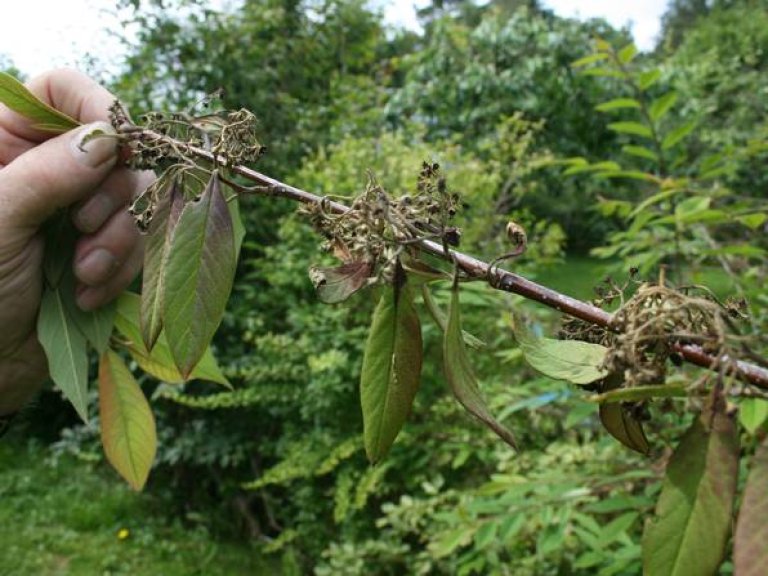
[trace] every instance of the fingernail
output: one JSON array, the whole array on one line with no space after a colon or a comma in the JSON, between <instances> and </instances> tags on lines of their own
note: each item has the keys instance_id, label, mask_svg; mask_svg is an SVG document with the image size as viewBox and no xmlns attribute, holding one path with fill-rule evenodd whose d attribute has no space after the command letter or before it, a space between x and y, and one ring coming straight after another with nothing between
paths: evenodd
<instances>
[{"instance_id":1,"label":"fingernail","mask_svg":"<svg viewBox=\"0 0 768 576\"><path fill-rule=\"evenodd\" d=\"M95 248L89 252L76 263L76 273L79 279L86 284L90 285L99 284L111 276L118 266L118 261L108 250L101 248Z\"/></svg>"},{"instance_id":2,"label":"fingernail","mask_svg":"<svg viewBox=\"0 0 768 576\"><path fill-rule=\"evenodd\" d=\"M79 163L95 168L117 157L118 146L115 138L107 136L116 134L114 128L106 122L97 122L81 127L73 136L71 141L73 154Z\"/></svg>"},{"instance_id":3,"label":"fingernail","mask_svg":"<svg viewBox=\"0 0 768 576\"><path fill-rule=\"evenodd\" d=\"M81 232L90 233L94 232L112 215L115 207L111 195L104 193L99 193L92 197L81 207L76 211L73 217L75 225L79 228Z\"/></svg>"},{"instance_id":4,"label":"fingernail","mask_svg":"<svg viewBox=\"0 0 768 576\"><path fill-rule=\"evenodd\" d=\"M83 311L90 311L96 309L101 303L103 295L104 289L103 287L90 287L82 284L77 287L76 294L76 303Z\"/></svg>"}]
</instances>

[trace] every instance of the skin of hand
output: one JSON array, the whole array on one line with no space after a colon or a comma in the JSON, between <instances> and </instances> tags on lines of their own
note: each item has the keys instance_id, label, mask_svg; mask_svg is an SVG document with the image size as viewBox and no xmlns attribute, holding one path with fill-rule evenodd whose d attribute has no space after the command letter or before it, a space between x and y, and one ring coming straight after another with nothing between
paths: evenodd
<instances>
[{"instance_id":1,"label":"skin of hand","mask_svg":"<svg viewBox=\"0 0 768 576\"><path fill-rule=\"evenodd\" d=\"M0 105L0 328L0 416L18 410L33 397L47 376L47 361L37 338L35 329L43 285L42 267L44 244L40 226L59 209L69 207L73 222L80 233L74 256L74 272L77 280L76 297L78 305L86 311L98 308L116 297L134 279L141 267L144 244L126 207L133 197L152 181L152 174L132 172L118 165L118 143L113 138L94 138L81 146L83 137L96 128L107 133L115 133L108 121L108 109L115 99L106 89L79 72L64 69L46 73L30 81L27 86L37 97L86 125L57 137L30 128L30 121Z\"/></svg>"}]
</instances>

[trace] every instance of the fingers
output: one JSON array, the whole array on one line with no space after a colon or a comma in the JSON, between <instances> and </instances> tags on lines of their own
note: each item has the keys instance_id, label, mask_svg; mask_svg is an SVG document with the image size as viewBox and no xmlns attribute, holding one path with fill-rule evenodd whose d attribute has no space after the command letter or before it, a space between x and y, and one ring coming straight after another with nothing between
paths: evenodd
<instances>
[{"instance_id":1,"label":"fingers","mask_svg":"<svg viewBox=\"0 0 768 576\"><path fill-rule=\"evenodd\" d=\"M15 228L36 228L58 209L75 203L86 197L105 180L117 160L117 145L114 139L107 137L95 137L83 145L84 136L97 130L109 134L114 132L110 125L105 123L95 123L51 139L22 154L0 171L0 226Z\"/></svg>"},{"instance_id":2,"label":"fingers","mask_svg":"<svg viewBox=\"0 0 768 576\"><path fill-rule=\"evenodd\" d=\"M83 123L90 123L96 121L107 121L109 117L109 108L116 99L111 93L92 79L76 70L68 69L57 69L40 75L27 83L27 88L36 96L53 107ZM50 134L30 128L30 121L2 106L0 112L0 128L24 140L39 143L49 138ZM23 152L23 147L20 143L18 152Z\"/></svg>"},{"instance_id":3,"label":"fingers","mask_svg":"<svg viewBox=\"0 0 768 576\"><path fill-rule=\"evenodd\" d=\"M81 238L76 246L75 255L74 272L80 283L77 292L78 304L86 310L101 306L113 298L128 286L138 273L141 267L143 251L143 241L130 214L123 209L115 213L96 233Z\"/></svg>"}]
</instances>

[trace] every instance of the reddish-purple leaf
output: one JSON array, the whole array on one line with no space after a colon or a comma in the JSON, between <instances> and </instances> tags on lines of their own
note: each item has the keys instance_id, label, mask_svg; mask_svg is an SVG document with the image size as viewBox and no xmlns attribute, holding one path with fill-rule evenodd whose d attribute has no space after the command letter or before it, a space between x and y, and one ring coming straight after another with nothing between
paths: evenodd
<instances>
[{"instance_id":1,"label":"reddish-purple leaf","mask_svg":"<svg viewBox=\"0 0 768 576\"><path fill-rule=\"evenodd\" d=\"M336 267L329 268L311 267L309 273L316 290L319 299L324 303L331 304L342 302L366 285L373 268L372 262L362 260L349 262Z\"/></svg>"},{"instance_id":2,"label":"reddish-purple leaf","mask_svg":"<svg viewBox=\"0 0 768 576\"><path fill-rule=\"evenodd\" d=\"M765 574L768 566L768 439L765 439L755 453L744 491L744 495L736 526L734 541L734 557L735 573L739 576L761 576Z\"/></svg>"},{"instance_id":3,"label":"reddish-purple leaf","mask_svg":"<svg viewBox=\"0 0 768 576\"><path fill-rule=\"evenodd\" d=\"M165 331L174 361L185 380L189 376L205 352L222 319L233 282L236 265L235 243L232 219L221 189L218 173L214 173L200 198L185 205L174 232L165 271L163 322Z\"/></svg>"}]
</instances>

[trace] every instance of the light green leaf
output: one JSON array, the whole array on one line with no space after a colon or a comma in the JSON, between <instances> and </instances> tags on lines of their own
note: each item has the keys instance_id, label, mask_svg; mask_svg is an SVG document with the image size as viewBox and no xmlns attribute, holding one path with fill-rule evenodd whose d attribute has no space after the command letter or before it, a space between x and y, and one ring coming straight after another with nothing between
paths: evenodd
<instances>
[{"instance_id":1,"label":"light green leaf","mask_svg":"<svg viewBox=\"0 0 768 576\"><path fill-rule=\"evenodd\" d=\"M43 294L37 325L38 338L46 354L51 378L72 404L84 422L88 423L88 403L87 399L88 379L88 364L86 339L69 316L61 292L46 288Z\"/></svg>"},{"instance_id":2,"label":"light green leaf","mask_svg":"<svg viewBox=\"0 0 768 576\"><path fill-rule=\"evenodd\" d=\"M634 99L628 98L620 98L612 100L600 104L595 107L596 110L602 112L607 112L622 109L639 109L641 106L640 102Z\"/></svg>"},{"instance_id":3,"label":"light green leaf","mask_svg":"<svg viewBox=\"0 0 768 576\"><path fill-rule=\"evenodd\" d=\"M623 122L617 122L608 124L609 129L619 133L635 135L647 138L652 138L652 134L651 129L647 126L638 122L630 121L625 121Z\"/></svg>"},{"instance_id":4,"label":"light green leaf","mask_svg":"<svg viewBox=\"0 0 768 576\"><path fill-rule=\"evenodd\" d=\"M150 407L141 389L119 355L109 349L101 356L99 368L99 397L101 432L102 442L107 459L134 490L140 491L146 482L156 453L157 441L155 421Z\"/></svg>"},{"instance_id":5,"label":"light green leaf","mask_svg":"<svg viewBox=\"0 0 768 576\"><path fill-rule=\"evenodd\" d=\"M631 145L626 145L622 147L622 151L632 156L639 157L653 161L657 163L659 159L657 154L647 148L641 146Z\"/></svg>"},{"instance_id":6,"label":"light green leaf","mask_svg":"<svg viewBox=\"0 0 768 576\"><path fill-rule=\"evenodd\" d=\"M482 395L465 349L461 326L459 294L459 286L456 280L454 282L448 316L448 321L445 331L443 345L443 355L444 371L454 396L464 408L491 429L503 440L512 447L516 449L516 444L513 434L493 417Z\"/></svg>"},{"instance_id":7,"label":"light green leaf","mask_svg":"<svg viewBox=\"0 0 768 576\"><path fill-rule=\"evenodd\" d=\"M81 124L67 115L53 108L39 99L33 94L20 82L12 76L4 72L0 72L0 102L15 112L32 121L32 127L39 130L58 133L62 133L77 127Z\"/></svg>"},{"instance_id":8,"label":"light green leaf","mask_svg":"<svg viewBox=\"0 0 768 576\"><path fill-rule=\"evenodd\" d=\"M215 171L200 199L189 203L184 207L174 232L166 267L163 320L166 334L175 363L184 377L188 377L202 357L222 319L233 282L236 265L233 226L229 210L222 194L218 175Z\"/></svg>"},{"instance_id":9,"label":"light green leaf","mask_svg":"<svg viewBox=\"0 0 768 576\"><path fill-rule=\"evenodd\" d=\"M684 435L670 460L656 509L656 518L647 524L643 538L643 561L644 573L656 576L679 576L716 574L724 556L732 520L733 501L737 483L739 452L738 434L733 421L722 408L705 410Z\"/></svg>"},{"instance_id":10,"label":"light green leaf","mask_svg":"<svg viewBox=\"0 0 768 576\"><path fill-rule=\"evenodd\" d=\"M608 349L602 345L573 340L559 340L547 338L541 338L533 334L519 317L513 315L513 327L515 338L519 344L527 362L536 370L554 379L564 380L577 384L587 384L603 378L607 375L607 371L602 366Z\"/></svg>"},{"instance_id":11,"label":"light green leaf","mask_svg":"<svg viewBox=\"0 0 768 576\"><path fill-rule=\"evenodd\" d=\"M387 454L408 416L419 385L422 361L422 344L420 322L413 304L413 296L407 284L386 287L375 310L365 349L361 378L361 400L364 428L364 441L366 453L370 462L376 464Z\"/></svg>"},{"instance_id":12,"label":"light green leaf","mask_svg":"<svg viewBox=\"0 0 768 576\"><path fill-rule=\"evenodd\" d=\"M144 344L149 351L153 348L163 326L163 316L165 301L165 290L166 274L173 236L183 209L183 180L175 177L160 189L161 197L158 202L157 210L152 219L146 236L142 285L141 314L141 331Z\"/></svg>"},{"instance_id":13,"label":"light green leaf","mask_svg":"<svg viewBox=\"0 0 768 576\"><path fill-rule=\"evenodd\" d=\"M751 435L755 435L756 431L763 425L768 417L768 400L760 398L744 398L739 404L739 420L742 425Z\"/></svg>"},{"instance_id":14,"label":"light green leaf","mask_svg":"<svg viewBox=\"0 0 768 576\"><path fill-rule=\"evenodd\" d=\"M633 44L629 44L624 47L618 52L617 56L619 60L622 64L627 64L635 57L637 53L637 47Z\"/></svg>"},{"instance_id":15,"label":"light green leaf","mask_svg":"<svg viewBox=\"0 0 768 576\"><path fill-rule=\"evenodd\" d=\"M661 77L661 71L658 69L653 69L641 73L638 77L638 86L640 90L645 91L656 83Z\"/></svg>"},{"instance_id":16,"label":"light green leaf","mask_svg":"<svg viewBox=\"0 0 768 576\"><path fill-rule=\"evenodd\" d=\"M694 120L682 125L668 133L664 138L662 142L662 149L666 150L673 147L689 135L697 126L697 122Z\"/></svg>"},{"instance_id":17,"label":"light green leaf","mask_svg":"<svg viewBox=\"0 0 768 576\"><path fill-rule=\"evenodd\" d=\"M610 55L606 53L594 53L581 58L575 61L571 65L572 68L578 68L586 66L607 59Z\"/></svg>"},{"instance_id":18,"label":"light green leaf","mask_svg":"<svg viewBox=\"0 0 768 576\"><path fill-rule=\"evenodd\" d=\"M676 103L678 99L677 93L673 92L669 92L654 100L651 104L649 110L649 114L653 122L656 122L662 119Z\"/></svg>"},{"instance_id":19,"label":"light green leaf","mask_svg":"<svg viewBox=\"0 0 768 576\"><path fill-rule=\"evenodd\" d=\"M758 213L754 213L741 215L736 217L736 220L751 229L755 230L764 224L768 218L768 214L762 212Z\"/></svg>"},{"instance_id":20,"label":"light green leaf","mask_svg":"<svg viewBox=\"0 0 768 576\"><path fill-rule=\"evenodd\" d=\"M736 574L740 576L763 576L768 565L768 511L768 439L765 439L757 449L753 457L750 471L746 483L742 502L735 528L733 560Z\"/></svg>"},{"instance_id":21,"label":"light green leaf","mask_svg":"<svg viewBox=\"0 0 768 576\"><path fill-rule=\"evenodd\" d=\"M116 308L115 327L125 339L124 345L141 369L159 380L170 383L178 383L186 381L175 365L165 334L161 332L151 352L146 349L140 329L140 295L128 292L124 292L116 302ZM188 380L204 380L220 384L231 389L231 385L223 374L216 361L210 348L207 348L202 358L189 376Z\"/></svg>"},{"instance_id":22,"label":"light green leaf","mask_svg":"<svg viewBox=\"0 0 768 576\"><path fill-rule=\"evenodd\" d=\"M97 309L89 311L84 311L77 306L73 292L69 294L62 292L62 298L68 314L74 321L76 326L86 338L91 345L101 354L107 349L113 331L115 315L115 306L113 301Z\"/></svg>"}]
</instances>

